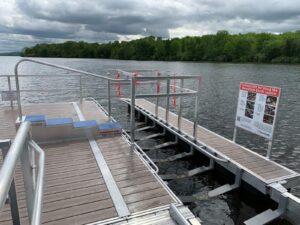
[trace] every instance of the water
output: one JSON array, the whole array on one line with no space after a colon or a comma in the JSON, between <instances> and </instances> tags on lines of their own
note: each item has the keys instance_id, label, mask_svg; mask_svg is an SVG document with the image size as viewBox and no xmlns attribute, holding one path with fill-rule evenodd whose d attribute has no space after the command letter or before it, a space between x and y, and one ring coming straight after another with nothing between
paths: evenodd
<instances>
[{"instance_id":1,"label":"water","mask_svg":"<svg viewBox=\"0 0 300 225\"><path fill-rule=\"evenodd\" d=\"M109 69L118 68L124 70L149 70L172 71L178 74L202 75L202 81L199 116L199 124L221 135L231 139L233 134L233 130L239 83L242 81L282 87L282 92L279 107L279 111L274 140L272 159L279 163L284 165L293 170L300 172L300 116L300 107L298 101L300 97L300 65L280 65L246 64L198 63L168 62L148 62L90 59L41 59L43 60L104 75ZM170 186L175 187L175 192L183 194L191 193L200 189L203 195L199 201L192 204L193 211L205 220L205 224L239 224L247 214L255 214L255 210L244 202L235 203L234 195L226 195L213 200L206 199L207 185L212 186L209 176L204 176L177 183L170 182ZM59 90L49 93L46 89L78 89L78 78L58 78L54 79L21 78L21 85L23 89L37 89L45 90L39 94L28 92L23 94L23 101L28 102L63 101L74 100L79 97L79 92L68 90L63 91ZM239 143L262 155L266 155L266 141L262 138L250 134L244 131L239 131L237 139ZM106 91L104 82L89 78L83 80L84 86L89 88L84 90L84 96L95 96L102 104L106 104L105 96ZM45 74L58 74L58 70L39 66L27 63L20 67L21 74ZM21 58L15 57L0 57L0 68L1 74L13 74L13 66ZM113 115L126 126L129 117L125 114L126 107L115 100L113 106ZM184 99L184 105L183 116L192 119L194 107L192 98ZM2 78L0 82L0 90L7 89L6 80ZM129 90L122 89L122 95L128 98ZM293 194L300 196L300 189L294 189ZM186 83L189 87L194 88L194 83ZM111 92L115 93L117 87L113 87ZM163 170L169 166L163 166Z\"/></svg>"}]
</instances>

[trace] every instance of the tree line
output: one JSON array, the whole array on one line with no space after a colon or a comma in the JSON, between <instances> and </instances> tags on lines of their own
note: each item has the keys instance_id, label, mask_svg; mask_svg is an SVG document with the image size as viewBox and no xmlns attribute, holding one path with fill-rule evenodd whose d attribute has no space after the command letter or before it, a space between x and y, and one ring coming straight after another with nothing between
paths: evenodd
<instances>
[{"instance_id":1,"label":"tree line","mask_svg":"<svg viewBox=\"0 0 300 225\"><path fill-rule=\"evenodd\" d=\"M175 61L202 61L225 62L255 62L278 63L300 63L300 31L292 32L288 32L280 34L262 33L230 34L226 31L219 31L215 34L207 35L196 37L190 37L167 39L152 36L130 41L116 41L102 44L81 42L68 41L64 43L50 44L38 44L33 47L23 49L20 56L33 57L55 57L78 58L102 58L132 60L152 60Z\"/></svg>"}]
</instances>

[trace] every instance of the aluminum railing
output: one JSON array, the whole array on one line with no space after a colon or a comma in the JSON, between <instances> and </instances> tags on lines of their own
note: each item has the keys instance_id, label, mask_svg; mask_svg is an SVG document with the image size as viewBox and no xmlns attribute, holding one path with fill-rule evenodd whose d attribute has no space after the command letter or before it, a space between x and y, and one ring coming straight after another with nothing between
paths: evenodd
<instances>
[{"instance_id":1,"label":"aluminum railing","mask_svg":"<svg viewBox=\"0 0 300 225\"><path fill-rule=\"evenodd\" d=\"M201 76L187 75L189 76L156 76L158 77L147 76L131 77L131 117L130 121L131 125L131 142L134 143L135 141L135 105L136 107L135 101L136 99L145 98L156 98L156 102L155 109L156 117L158 116L159 100L162 96L166 98L166 103L165 120L167 124L169 121L170 101L170 97L175 96L180 97L178 115L178 119L177 123L179 131L181 127L182 111L182 97L187 96L192 96L192 95L196 96L195 101L194 117L193 134L194 138L198 137L197 136L198 113L199 105L199 100L201 80ZM159 82L164 79L166 82L166 93L148 94L136 94L137 82L152 81ZM184 87L184 80L191 79L197 81L197 91L191 90ZM170 90L171 85L170 81L175 79L176 80L180 80L180 87L179 92L171 93Z\"/></svg>"},{"instance_id":2,"label":"aluminum railing","mask_svg":"<svg viewBox=\"0 0 300 225\"><path fill-rule=\"evenodd\" d=\"M31 138L31 124L28 122L23 122L20 126L13 142L6 154L0 172L0 216L7 198L7 196L12 189L11 188L14 184L13 180L18 160L20 160L23 174L24 183L26 198L26 203L30 225L40 225L41 223L43 197L44 175L45 156L43 151ZM12 217L15 224L20 224L18 213L18 208L12 208L17 206L16 202L10 202L11 206L11 211L15 213ZM35 163L36 158L34 153L39 153L39 159L37 167ZM8 148L2 144L1 149ZM16 214L17 218L13 218ZM36 168L38 169L36 174Z\"/></svg>"},{"instance_id":3,"label":"aluminum railing","mask_svg":"<svg viewBox=\"0 0 300 225\"><path fill-rule=\"evenodd\" d=\"M118 83L118 82L123 84L125 83L129 84L129 80L127 79L117 79L111 78L106 76L88 72L68 67L45 62L31 59L22 59L16 64L14 70L15 74L16 90L17 94L18 114L20 119L22 116L22 111L21 100L20 91L19 74L18 69L20 64L24 62L29 62L47 66L54 68L60 69L71 72L77 73L82 75L89 76L101 79L107 81L107 88L108 94L107 92L108 100L108 112L110 117L111 115L111 100L110 87L112 83ZM82 81L80 76L80 101L82 101Z\"/></svg>"}]
</instances>

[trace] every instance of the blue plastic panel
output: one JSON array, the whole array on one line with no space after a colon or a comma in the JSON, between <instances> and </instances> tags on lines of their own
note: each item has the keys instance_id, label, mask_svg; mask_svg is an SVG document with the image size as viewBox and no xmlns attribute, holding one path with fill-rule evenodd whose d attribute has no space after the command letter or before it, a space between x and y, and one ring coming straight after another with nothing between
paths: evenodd
<instances>
[{"instance_id":1,"label":"blue plastic panel","mask_svg":"<svg viewBox=\"0 0 300 225\"><path fill-rule=\"evenodd\" d=\"M73 123L74 128L84 128L93 127L97 127L97 122L94 120L87 120L85 121L77 121Z\"/></svg>"},{"instance_id":2,"label":"blue plastic panel","mask_svg":"<svg viewBox=\"0 0 300 225\"><path fill-rule=\"evenodd\" d=\"M52 119L47 119L46 121L46 125L49 126L53 126L62 125L71 124L73 123L73 119L71 118L54 118Z\"/></svg>"},{"instance_id":3,"label":"blue plastic panel","mask_svg":"<svg viewBox=\"0 0 300 225\"><path fill-rule=\"evenodd\" d=\"M45 115L26 115L25 117L25 121L30 121L28 122L34 123L45 122L46 119Z\"/></svg>"},{"instance_id":4,"label":"blue plastic panel","mask_svg":"<svg viewBox=\"0 0 300 225\"><path fill-rule=\"evenodd\" d=\"M115 122L106 122L108 123L103 123L98 126L98 129L101 130L111 130L118 129L122 129L122 127L119 123Z\"/></svg>"}]
</instances>

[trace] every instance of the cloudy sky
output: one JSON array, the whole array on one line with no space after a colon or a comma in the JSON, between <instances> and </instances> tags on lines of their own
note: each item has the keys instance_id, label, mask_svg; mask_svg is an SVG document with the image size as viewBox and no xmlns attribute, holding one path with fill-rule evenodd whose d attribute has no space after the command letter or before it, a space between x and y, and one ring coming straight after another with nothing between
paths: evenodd
<instances>
[{"instance_id":1,"label":"cloudy sky","mask_svg":"<svg viewBox=\"0 0 300 225\"><path fill-rule=\"evenodd\" d=\"M219 30L227 30L231 33L262 32L262 31L278 33L288 31L300 30L300 0L179 0L53 0L0 0L0 52L18 51L27 46L31 46L37 43L62 42L69 40L82 40L90 42L106 42L114 40L129 40L151 35L167 38L200 35L214 33Z\"/></svg>"}]
</instances>

